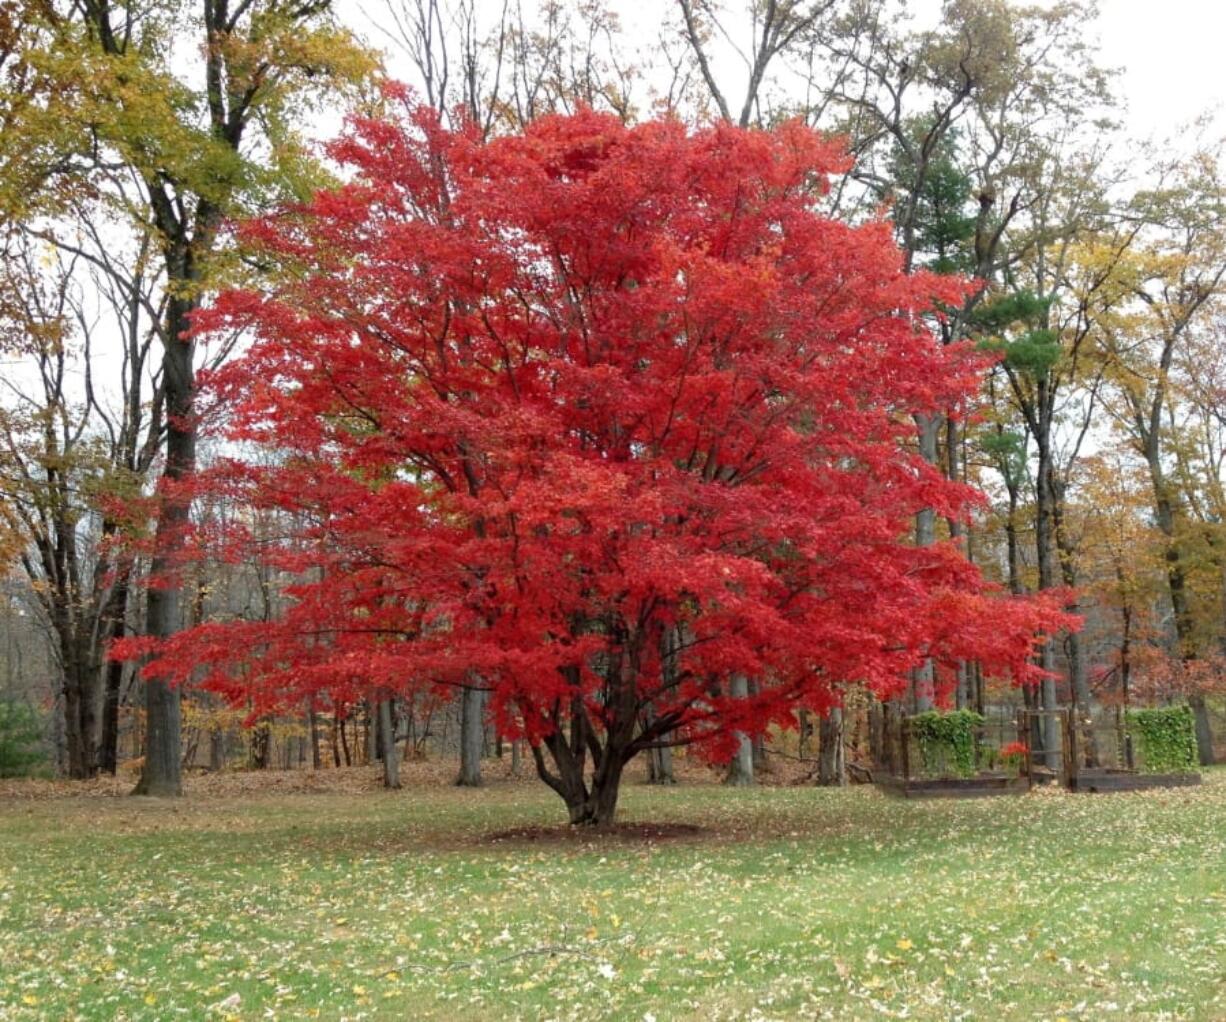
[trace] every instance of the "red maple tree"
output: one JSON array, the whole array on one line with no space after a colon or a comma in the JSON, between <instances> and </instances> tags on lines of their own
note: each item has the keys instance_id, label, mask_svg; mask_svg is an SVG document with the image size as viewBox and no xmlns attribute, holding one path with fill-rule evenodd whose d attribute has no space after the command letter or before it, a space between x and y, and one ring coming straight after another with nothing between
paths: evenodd
<instances>
[{"instance_id":1,"label":"red maple tree","mask_svg":"<svg viewBox=\"0 0 1226 1022\"><path fill-rule=\"evenodd\" d=\"M540 777L566 801L572 823L610 822L624 766L639 752L663 744L693 744L726 758L741 734L792 723L796 707L830 708L843 681L862 681L883 697L897 693L917 663L971 660L1027 678L1037 633L1069 624L1054 601L1013 599L991 588L951 543L917 549L907 538L920 508L964 517L979 497L925 464L914 451L913 415L964 406L983 366L967 347L941 347L928 329L938 302L956 300L961 284L922 273L906 276L886 222L850 226L821 212L829 175L847 168L840 146L793 122L765 132L656 121L632 127L590 111L541 119L523 134L486 142L404 99L404 121L357 120L331 153L354 171L352 182L242 230L281 283L270 293L230 292L200 320L201 331L248 330L252 347L207 383L230 410L230 436L274 451L273 464L226 463L203 482L306 523L272 555L295 577L289 610L276 622L204 624L156 648L145 672L183 682L193 673L263 713L322 692L402 692L413 686L485 686L501 733L528 741ZM732 694L737 676L758 681L751 697Z\"/></svg>"}]
</instances>

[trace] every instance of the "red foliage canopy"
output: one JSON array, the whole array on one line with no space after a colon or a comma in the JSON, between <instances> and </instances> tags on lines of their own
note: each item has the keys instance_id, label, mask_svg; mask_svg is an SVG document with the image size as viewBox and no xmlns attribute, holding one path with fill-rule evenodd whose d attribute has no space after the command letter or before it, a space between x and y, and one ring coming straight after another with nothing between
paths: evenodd
<instances>
[{"instance_id":1,"label":"red foliage canopy","mask_svg":"<svg viewBox=\"0 0 1226 1022\"><path fill-rule=\"evenodd\" d=\"M276 556L297 578L289 611L274 623L214 623L182 634L157 651L146 672L182 680L207 663L212 685L264 708L353 685L395 691L419 684L488 686L501 731L529 739L543 777L561 791L587 754L613 789L628 758L657 742L704 742L716 756L731 751L733 731L758 732L803 704L822 711L838 700L841 683L857 680L888 697L926 657L1028 675L1037 632L1067 624L1054 602L1012 599L990 588L952 544L917 549L908 539L917 510L964 517L978 496L927 466L915 453L913 415L959 408L975 391L981 366L968 348L937 344L928 327L937 299L956 300L960 284L925 274L905 275L886 222L853 227L821 213L828 175L846 168L839 146L794 123L766 132L716 126L694 131L671 119L630 127L591 111L540 120L523 135L492 140L442 129L430 112L408 104L404 124L358 119L332 153L356 172L351 184L243 229L247 242L282 270L274 293L230 292L202 319L201 330L250 330L252 348L210 381L232 410L232 436L276 452L272 465L229 463L212 478L258 507L279 509L305 524ZM732 698L728 682L736 673L758 680L756 696Z\"/></svg>"}]
</instances>

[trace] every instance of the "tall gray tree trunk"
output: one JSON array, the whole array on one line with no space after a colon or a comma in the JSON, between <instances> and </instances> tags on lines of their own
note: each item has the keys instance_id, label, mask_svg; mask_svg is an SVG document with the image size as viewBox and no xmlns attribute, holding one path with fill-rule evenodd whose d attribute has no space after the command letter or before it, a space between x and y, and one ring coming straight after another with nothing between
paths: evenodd
<instances>
[{"instance_id":1,"label":"tall gray tree trunk","mask_svg":"<svg viewBox=\"0 0 1226 1022\"><path fill-rule=\"evenodd\" d=\"M1056 586L1057 537L1056 532L1058 490L1055 485L1054 466L1046 438L1040 437L1035 439L1039 449L1036 485L1036 508L1035 535L1039 591L1050 590ZM1053 770L1058 769L1062 746L1059 717L1052 713L1043 715L1039 726L1044 765ZM1050 677L1039 683L1039 707L1045 711L1053 711L1058 707L1055 677ZM1054 640L1049 638L1043 645L1040 656L1040 665L1046 673L1054 674L1056 663Z\"/></svg>"},{"instance_id":2,"label":"tall gray tree trunk","mask_svg":"<svg viewBox=\"0 0 1226 1022\"><path fill-rule=\"evenodd\" d=\"M920 713L933 709L935 705L935 677L934 666L931 660L927 660L911 673L912 705L913 712ZM916 415L915 419L918 430L920 455L931 465L938 465L939 459L938 442L942 424L942 417L938 415ZM916 515L915 530L915 542L918 547L932 546L935 542L936 515L932 508L924 508Z\"/></svg>"},{"instance_id":3,"label":"tall gray tree trunk","mask_svg":"<svg viewBox=\"0 0 1226 1022\"><path fill-rule=\"evenodd\" d=\"M522 777L522 739L516 739L511 742L511 765L510 772L512 777L517 778Z\"/></svg>"},{"instance_id":4,"label":"tall gray tree trunk","mask_svg":"<svg viewBox=\"0 0 1226 1022\"><path fill-rule=\"evenodd\" d=\"M225 759L226 733L221 727L215 727L209 732L210 744L210 771L219 772L225 767Z\"/></svg>"},{"instance_id":5,"label":"tall gray tree trunk","mask_svg":"<svg viewBox=\"0 0 1226 1022\"><path fill-rule=\"evenodd\" d=\"M648 777L649 783L661 785L670 785L676 783L673 766L672 747L664 746L648 749ZM647 726L651 725L655 718L654 707L649 704L645 714Z\"/></svg>"},{"instance_id":6,"label":"tall gray tree trunk","mask_svg":"<svg viewBox=\"0 0 1226 1022\"><path fill-rule=\"evenodd\" d=\"M674 770L673 749L667 745L652 750L652 783L663 785L673 785L677 783Z\"/></svg>"},{"instance_id":7,"label":"tall gray tree trunk","mask_svg":"<svg viewBox=\"0 0 1226 1022\"><path fill-rule=\"evenodd\" d=\"M460 755L460 770L456 782L457 786L476 787L482 786L481 757L484 740L484 689L467 685L462 691L461 702Z\"/></svg>"},{"instance_id":8,"label":"tall gray tree trunk","mask_svg":"<svg viewBox=\"0 0 1226 1022\"><path fill-rule=\"evenodd\" d=\"M1067 635L1066 646L1070 664L1070 687L1073 699L1074 724L1078 729L1079 746L1081 757L1087 766L1097 766L1099 758L1092 720L1093 707L1084 645L1079 634L1074 632Z\"/></svg>"},{"instance_id":9,"label":"tall gray tree trunk","mask_svg":"<svg viewBox=\"0 0 1226 1022\"><path fill-rule=\"evenodd\" d=\"M366 759L368 764L373 764L379 759L380 753L378 734L379 721L376 708L371 700L366 700Z\"/></svg>"},{"instance_id":10,"label":"tall gray tree trunk","mask_svg":"<svg viewBox=\"0 0 1226 1022\"><path fill-rule=\"evenodd\" d=\"M1089 682L1086 652L1080 633L1075 631L1067 633L1065 647L1069 665L1069 677L1073 716L1072 724L1077 729L1080 758L1088 766L1097 766L1099 758L1093 724L1093 702ZM1053 488L1053 503L1056 547L1059 555L1062 581L1070 590L1076 591L1080 582L1077 567L1077 551L1068 534L1065 512L1065 488L1063 482ZM1081 608L1075 599L1068 609L1080 614Z\"/></svg>"},{"instance_id":11,"label":"tall gray tree trunk","mask_svg":"<svg viewBox=\"0 0 1226 1022\"><path fill-rule=\"evenodd\" d=\"M309 738L312 755L312 768L318 770L322 768L322 756L321 752L318 713L312 700L308 716Z\"/></svg>"},{"instance_id":12,"label":"tall gray tree trunk","mask_svg":"<svg viewBox=\"0 0 1226 1022\"><path fill-rule=\"evenodd\" d=\"M378 701L378 719L384 787L394 789L400 788L399 769L399 758L396 751L395 736L395 728L392 710L392 701L390 697L385 696Z\"/></svg>"},{"instance_id":13,"label":"tall gray tree trunk","mask_svg":"<svg viewBox=\"0 0 1226 1022\"><path fill-rule=\"evenodd\" d=\"M769 768L765 734L756 734L751 742L753 765L755 776L767 772ZM759 684L756 679L749 679L749 695L756 696L759 692Z\"/></svg>"},{"instance_id":14,"label":"tall gray tree trunk","mask_svg":"<svg viewBox=\"0 0 1226 1022\"><path fill-rule=\"evenodd\" d=\"M167 337L162 363L167 426L166 457L160 486L162 499L156 524L150 577L166 579L170 584L147 588L147 634L158 639L169 639L183 626L182 588L177 579L180 558L190 524L190 499L181 486L196 468L196 447L194 343L186 333L196 300L171 293L167 315ZM134 794L153 796L182 796L181 765L181 693L160 679L145 681L146 738L144 766ZM185 240L179 238L168 254L169 275L173 283L184 285L194 277Z\"/></svg>"},{"instance_id":15,"label":"tall gray tree trunk","mask_svg":"<svg viewBox=\"0 0 1226 1022\"><path fill-rule=\"evenodd\" d=\"M1198 758L1201 765L1206 766L1212 765L1215 761L1211 723L1205 697L1201 695L1190 696L1188 701L1194 716L1195 734L1198 751Z\"/></svg>"},{"instance_id":16,"label":"tall gray tree trunk","mask_svg":"<svg viewBox=\"0 0 1226 1022\"><path fill-rule=\"evenodd\" d=\"M1059 716L1050 712L1042 716L1042 740L1045 753L1044 762L1047 767L1054 770L1059 768L1062 745ZM1055 679L1047 678L1041 684L1040 694L1042 708L1047 711L1055 710L1058 706ZM1045 647L1043 653L1043 665L1045 670L1052 670L1056 667L1050 641Z\"/></svg>"},{"instance_id":17,"label":"tall gray tree trunk","mask_svg":"<svg viewBox=\"0 0 1226 1022\"><path fill-rule=\"evenodd\" d=\"M682 639L679 625L664 630L660 640L661 668L661 680L666 689L670 689L676 683L678 666L678 652ZM673 765L673 756L671 747L648 749L648 775L650 783L669 785L676 783ZM654 703L648 702L644 712L645 724L649 729L657 719Z\"/></svg>"},{"instance_id":18,"label":"tall gray tree trunk","mask_svg":"<svg viewBox=\"0 0 1226 1022\"><path fill-rule=\"evenodd\" d=\"M945 419L945 433L946 475L950 480L965 482L962 431L959 419L948 415ZM955 709L965 709L971 704L972 698L971 684L972 674L969 663L959 662L956 668ZM968 560L974 561L967 529L963 521L955 517L946 519L951 539L964 541L964 548Z\"/></svg>"},{"instance_id":19,"label":"tall gray tree trunk","mask_svg":"<svg viewBox=\"0 0 1226 1022\"><path fill-rule=\"evenodd\" d=\"M842 708L834 707L819 721L819 784L825 786L843 786L847 784L843 728L844 716Z\"/></svg>"},{"instance_id":20,"label":"tall gray tree trunk","mask_svg":"<svg viewBox=\"0 0 1226 1022\"><path fill-rule=\"evenodd\" d=\"M884 745L883 731L885 722L885 717L883 705L875 695L869 692L867 698L868 703L867 708L868 740L870 761L875 766L881 765L883 761Z\"/></svg>"},{"instance_id":21,"label":"tall gray tree trunk","mask_svg":"<svg viewBox=\"0 0 1226 1022\"><path fill-rule=\"evenodd\" d=\"M106 663L104 669L102 716L97 758L99 769L113 775L117 771L120 699L125 667L121 661L111 660ZM121 639L126 633L131 568L126 566L120 569L109 603L106 624L109 639L113 641Z\"/></svg>"},{"instance_id":22,"label":"tall gray tree trunk","mask_svg":"<svg viewBox=\"0 0 1226 1022\"><path fill-rule=\"evenodd\" d=\"M1179 655L1186 660L1195 656L1194 622L1184 566L1183 555L1176 533L1176 510L1156 448L1157 438L1155 430L1153 443L1154 449L1148 457L1152 484L1155 496L1155 519L1166 540L1165 554L1167 583L1172 606ZM1195 696L1188 699L1194 715L1198 758L1201 765L1211 765L1214 761L1212 734L1208 712L1203 696Z\"/></svg>"},{"instance_id":23,"label":"tall gray tree trunk","mask_svg":"<svg viewBox=\"0 0 1226 1022\"><path fill-rule=\"evenodd\" d=\"M98 748L98 768L112 775L116 774L118 757L119 719L120 702L124 665L116 660L106 664L103 698L101 729Z\"/></svg>"},{"instance_id":24,"label":"tall gray tree trunk","mask_svg":"<svg viewBox=\"0 0 1226 1022\"><path fill-rule=\"evenodd\" d=\"M754 768L752 743L748 736L737 731L738 748L730 764L725 783L734 786L749 786L754 784ZM748 679L744 675L734 674L730 682L730 695L734 698L747 698L749 693Z\"/></svg>"},{"instance_id":25,"label":"tall gray tree trunk","mask_svg":"<svg viewBox=\"0 0 1226 1022\"><path fill-rule=\"evenodd\" d=\"M98 695L97 684L99 680L98 667L90 662L88 652L73 634L60 637L64 676L63 680L65 736L69 776L78 779L91 778L96 772L96 748Z\"/></svg>"}]
</instances>

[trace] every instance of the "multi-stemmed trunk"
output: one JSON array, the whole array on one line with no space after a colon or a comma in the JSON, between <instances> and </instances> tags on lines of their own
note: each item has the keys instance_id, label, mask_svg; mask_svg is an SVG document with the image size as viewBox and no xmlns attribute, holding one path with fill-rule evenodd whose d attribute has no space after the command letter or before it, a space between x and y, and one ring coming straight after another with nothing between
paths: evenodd
<instances>
[{"instance_id":1,"label":"multi-stemmed trunk","mask_svg":"<svg viewBox=\"0 0 1226 1022\"><path fill-rule=\"evenodd\" d=\"M588 715L580 689L578 668L566 668L564 672L575 694L566 706L556 702L551 711L554 729L531 748L539 777L565 801L571 825L605 827L613 824L624 767L639 753L665 744L678 719L674 714L657 715L650 726L643 727L637 684L641 648L630 636L620 635L619 652L608 657L606 694L602 716L603 727L598 730Z\"/></svg>"},{"instance_id":2,"label":"multi-stemmed trunk","mask_svg":"<svg viewBox=\"0 0 1226 1022\"><path fill-rule=\"evenodd\" d=\"M537 764L538 773L565 800L570 824L601 827L611 825L614 821L624 765L617 750L606 747L604 755L598 762L589 780L585 775L585 755L572 756L568 753L558 754L557 748L566 746L565 739L556 734L543 743L551 753L557 773L550 772L540 746L532 747Z\"/></svg>"}]
</instances>

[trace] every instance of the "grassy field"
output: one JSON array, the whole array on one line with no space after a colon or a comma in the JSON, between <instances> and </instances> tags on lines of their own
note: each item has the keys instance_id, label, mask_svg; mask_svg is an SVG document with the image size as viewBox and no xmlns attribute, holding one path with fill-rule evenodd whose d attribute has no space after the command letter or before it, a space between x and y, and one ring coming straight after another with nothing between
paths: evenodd
<instances>
[{"instance_id":1,"label":"grassy field","mask_svg":"<svg viewBox=\"0 0 1226 1022\"><path fill-rule=\"evenodd\" d=\"M1226 1019L1226 773L1217 770L1200 789L1094 796L1053 793L974 801L902 802L868 789L627 787L622 819L651 825L603 839L537 831L562 819L562 803L534 782L496 782L482 791L458 791L420 777L401 793L379 793L364 772L340 781L262 780L259 790L216 786L175 804L104 796L0 797L0 1019L680 1019L907 1018ZM279 791L314 783L334 791Z\"/></svg>"}]
</instances>

